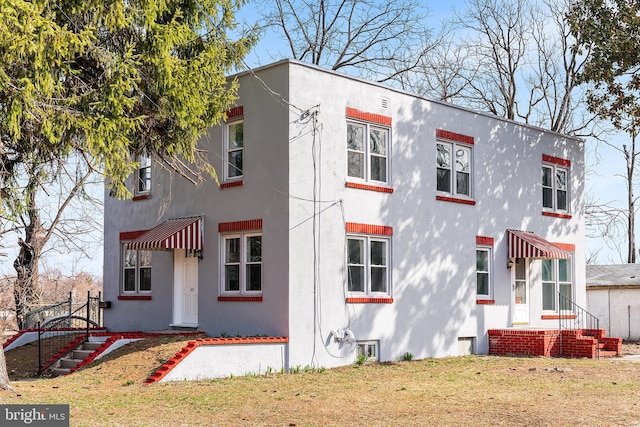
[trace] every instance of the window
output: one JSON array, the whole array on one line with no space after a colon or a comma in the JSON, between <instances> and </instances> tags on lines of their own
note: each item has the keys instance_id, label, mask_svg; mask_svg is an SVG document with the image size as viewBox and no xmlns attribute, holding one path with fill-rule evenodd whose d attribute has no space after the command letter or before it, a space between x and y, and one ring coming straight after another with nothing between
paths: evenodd
<instances>
[{"instance_id":1,"label":"window","mask_svg":"<svg viewBox=\"0 0 640 427\"><path fill-rule=\"evenodd\" d=\"M145 152L136 158L139 164L135 176L136 183L134 192L138 195L142 194L146 194L150 192L151 186L151 158Z\"/></svg>"},{"instance_id":2,"label":"window","mask_svg":"<svg viewBox=\"0 0 640 427\"><path fill-rule=\"evenodd\" d=\"M122 289L124 293L143 293L151 291L151 251L139 250L128 250L126 242L122 247L123 261L122 263L123 267L123 287Z\"/></svg>"},{"instance_id":3,"label":"window","mask_svg":"<svg viewBox=\"0 0 640 427\"><path fill-rule=\"evenodd\" d=\"M543 208L558 211L568 211L568 169L555 165L542 165L542 194Z\"/></svg>"},{"instance_id":4,"label":"window","mask_svg":"<svg viewBox=\"0 0 640 427\"><path fill-rule=\"evenodd\" d=\"M438 141L437 146L437 191L449 193L453 195L471 197L471 153L471 147L466 145L450 142Z\"/></svg>"},{"instance_id":5,"label":"window","mask_svg":"<svg viewBox=\"0 0 640 427\"><path fill-rule=\"evenodd\" d=\"M348 236L347 241L348 292L360 293L368 295L381 294L389 295L389 239L365 236Z\"/></svg>"},{"instance_id":6,"label":"window","mask_svg":"<svg viewBox=\"0 0 640 427\"><path fill-rule=\"evenodd\" d=\"M476 286L477 296L482 297L489 298L491 289L491 274L490 270L491 256L491 248L479 247L476 250L476 278L477 276Z\"/></svg>"},{"instance_id":7,"label":"window","mask_svg":"<svg viewBox=\"0 0 640 427\"><path fill-rule=\"evenodd\" d=\"M369 124L350 122L347 123L347 154L348 162L347 173L349 177L370 181L388 183L388 164L389 136L390 132L388 128L380 127Z\"/></svg>"},{"instance_id":8,"label":"window","mask_svg":"<svg viewBox=\"0 0 640 427\"><path fill-rule=\"evenodd\" d=\"M365 356L368 361L379 361L378 345L378 341L358 341L357 346L357 357Z\"/></svg>"},{"instance_id":9,"label":"window","mask_svg":"<svg viewBox=\"0 0 640 427\"><path fill-rule=\"evenodd\" d=\"M223 236L223 255L224 259L223 280L223 293L235 293L239 294L256 293L262 292L262 238L261 234L251 233L243 233L243 234Z\"/></svg>"},{"instance_id":10,"label":"window","mask_svg":"<svg viewBox=\"0 0 640 427\"><path fill-rule=\"evenodd\" d=\"M243 121L236 121L231 123L227 124L226 141L226 150L225 175L225 179L235 179L243 176L244 166L244 152Z\"/></svg>"},{"instance_id":11,"label":"window","mask_svg":"<svg viewBox=\"0 0 640 427\"><path fill-rule=\"evenodd\" d=\"M557 311L557 306L562 311L570 311L573 293L572 278L572 264L570 259L563 259L551 260L542 260L543 310L550 311Z\"/></svg>"}]
</instances>

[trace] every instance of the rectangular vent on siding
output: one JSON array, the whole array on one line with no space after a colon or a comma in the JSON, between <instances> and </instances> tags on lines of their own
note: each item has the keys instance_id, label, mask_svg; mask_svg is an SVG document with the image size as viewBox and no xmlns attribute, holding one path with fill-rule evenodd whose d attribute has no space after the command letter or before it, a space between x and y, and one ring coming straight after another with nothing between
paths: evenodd
<instances>
[{"instance_id":1,"label":"rectangular vent on siding","mask_svg":"<svg viewBox=\"0 0 640 427\"><path fill-rule=\"evenodd\" d=\"M389 106L389 98L385 97L382 97L381 100L381 106L383 109L387 109Z\"/></svg>"}]
</instances>

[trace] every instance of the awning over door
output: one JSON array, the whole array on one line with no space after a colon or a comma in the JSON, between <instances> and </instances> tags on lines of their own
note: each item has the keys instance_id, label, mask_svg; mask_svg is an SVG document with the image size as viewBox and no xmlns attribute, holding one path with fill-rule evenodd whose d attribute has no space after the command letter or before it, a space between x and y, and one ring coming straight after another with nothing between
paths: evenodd
<instances>
[{"instance_id":1,"label":"awning over door","mask_svg":"<svg viewBox=\"0 0 640 427\"><path fill-rule=\"evenodd\" d=\"M527 231L507 229L508 243L508 258L522 258L545 259L567 259L571 257L572 253L562 249L538 235L532 232Z\"/></svg>"},{"instance_id":2,"label":"awning over door","mask_svg":"<svg viewBox=\"0 0 640 427\"><path fill-rule=\"evenodd\" d=\"M150 250L173 249L179 249L202 250L202 217L191 217L185 218L170 219L153 228L137 238L128 243L128 248L132 250Z\"/></svg>"}]
</instances>

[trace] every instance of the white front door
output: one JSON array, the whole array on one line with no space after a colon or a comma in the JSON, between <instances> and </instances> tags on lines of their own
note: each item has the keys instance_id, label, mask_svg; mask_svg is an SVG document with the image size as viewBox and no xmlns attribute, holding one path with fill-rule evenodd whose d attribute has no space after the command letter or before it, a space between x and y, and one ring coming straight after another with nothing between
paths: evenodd
<instances>
[{"instance_id":1,"label":"white front door","mask_svg":"<svg viewBox=\"0 0 640 427\"><path fill-rule=\"evenodd\" d=\"M522 258L515 258L514 275L514 282L512 287L513 295L513 324L529 324L529 298L528 259Z\"/></svg>"},{"instance_id":2,"label":"white front door","mask_svg":"<svg viewBox=\"0 0 640 427\"><path fill-rule=\"evenodd\" d=\"M198 326L198 257L186 257L186 251L183 249L174 249L174 288L173 311L173 325L178 326Z\"/></svg>"}]
</instances>

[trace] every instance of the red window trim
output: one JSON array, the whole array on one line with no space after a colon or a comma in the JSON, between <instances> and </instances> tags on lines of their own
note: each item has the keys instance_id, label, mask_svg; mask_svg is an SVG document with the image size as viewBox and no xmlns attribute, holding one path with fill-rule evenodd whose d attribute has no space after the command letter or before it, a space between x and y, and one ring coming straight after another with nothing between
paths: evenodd
<instances>
[{"instance_id":1,"label":"red window trim","mask_svg":"<svg viewBox=\"0 0 640 427\"><path fill-rule=\"evenodd\" d=\"M569 319L576 319L578 315L574 314L570 314L562 315L554 314L552 315L542 315L541 318L543 320L550 320Z\"/></svg>"},{"instance_id":2,"label":"red window trim","mask_svg":"<svg viewBox=\"0 0 640 427\"><path fill-rule=\"evenodd\" d=\"M254 220L249 220L218 223L218 230L220 233L258 230L262 229L263 225L262 219L252 219Z\"/></svg>"},{"instance_id":3,"label":"red window trim","mask_svg":"<svg viewBox=\"0 0 640 427\"><path fill-rule=\"evenodd\" d=\"M440 138L452 141L464 143L474 145L474 137L466 135L445 130L441 129L436 129L436 138Z\"/></svg>"},{"instance_id":4,"label":"red window trim","mask_svg":"<svg viewBox=\"0 0 640 427\"><path fill-rule=\"evenodd\" d=\"M346 225L346 233L359 233L373 235L393 236L393 227L387 226L347 222Z\"/></svg>"},{"instance_id":5,"label":"red window trim","mask_svg":"<svg viewBox=\"0 0 640 427\"><path fill-rule=\"evenodd\" d=\"M552 217L564 219L571 219L572 217L572 215L568 214L562 214L560 213L543 211L542 214L543 216L547 216Z\"/></svg>"},{"instance_id":6,"label":"red window trim","mask_svg":"<svg viewBox=\"0 0 640 427\"><path fill-rule=\"evenodd\" d=\"M366 190L387 193L394 193L394 188L380 186L370 185L352 182L345 182L345 187L350 188Z\"/></svg>"},{"instance_id":7,"label":"red window trim","mask_svg":"<svg viewBox=\"0 0 640 427\"><path fill-rule=\"evenodd\" d=\"M151 195L147 193L148 194L143 194L137 195L132 198L132 201L136 201L150 199L151 197Z\"/></svg>"},{"instance_id":8,"label":"red window trim","mask_svg":"<svg viewBox=\"0 0 640 427\"><path fill-rule=\"evenodd\" d=\"M239 118L237 117L242 117L244 114L243 106L236 106L225 112L226 118L227 120L232 119Z\"/></svg>"},{"instance_id":9,"label":"red window trim","mask_svg":"<svg viewBox=\"0 0 640 427\"><path fill-rule=\"evenodd\" d=\"M478 236L480 235L476 236L476 243L477 245L494 246L494 238L485 236Z\"/></svg>"},{"instance_id":10,"label":"red window trim","mask_svg":"<svg viewBox=\"0 0 640 427\"><path fill-rule=\"evenodd\" d=\"M347 118L357 119L366 121L387 126L392 127L392 118L389 116L384 116L384 115L365 112L351 107L346 107L345 114Z\"/></svg>"},{"instance_id":11,"label":"red window trim","mask_svg":"<svg viewBox=\"0 0 640 427\"><path fill-rule=\"evenodd\" d=\"M221 183L219 186L220 189L232 188L233 187L243 186L244 182L243 180L236 180L238 181L233 181Z\"/></svg>"},{"instance_id":12,"label":"red window trim","mask_svg":"<svg viewBox=\"0 0 640 427\"><path fill-rule=\"evenodd\" d=\"M542 154L542 161L545 162L559 165L567 167L571 167L571 161L567 159L562 158L544 154Z\"/></svg>"},{"instance_id":13,"label":"red window trim","mask_svg":"<svg viewBox=\"0 0 640 427\"><path fill-rule=\"evenodd\" d=\"M150 230L135 230L137 231L133 231L121 232L119 233L119 237L120 241L123 241L132 240L139 237L149 231Z\"/></svg>"},{"instance_id":14,"label":"red window trim","mask_svg":"<svg viewBox=\"0 0 640 427\"><path fill-rule=\"evenodd\" d=\"M152 296L150 295L119 295L117 299L120 300L152 300Z\"/></svg>"},{"instance_id":15,"label":"red window trim","mask_svg":"<svg viewBox=\"0 0 640 427\"><path fill-rule=\"evenodd\" d=\"M476 304L481 305L491 305L495 304L495 300L491 299L477 299L476 302Z\"/></svg>"},{"instance_id":16,"label":"red window trim","mask_svg":"<svg viewBox=\"0 0 640 427\"><path fill-rule=\"evenodd\" d=\"M263 301L263 297L261 296L219 296L218 299L219 302L261 302Z\"/></svg>"},{"instance_id":17,"label":"red window trim","mask_svg":"<svg viewBox=\"0 0 640 427\"><path fill-rule=\"evenodd\" d=\"M347 298L346 299L346 303L357 303L384 304L390 304L394 302L394 299L389 297L389 298L386 297L382 298L360 297L349 297Z\"/></svg>"},{"instance_id":18,"label":"red window trim","mask_svg":"<svg viewBox=\"0 0 640 427\"><path fill-rule=\"evenodd\" d=\"M437 195L439 196L436 196L436 200L447 202L457 203L461 204L472 205L472 206L476 205L476 201L474 200L466 199L454 198L456 197L441 196Z\"/></svg>"}]
</instances>

